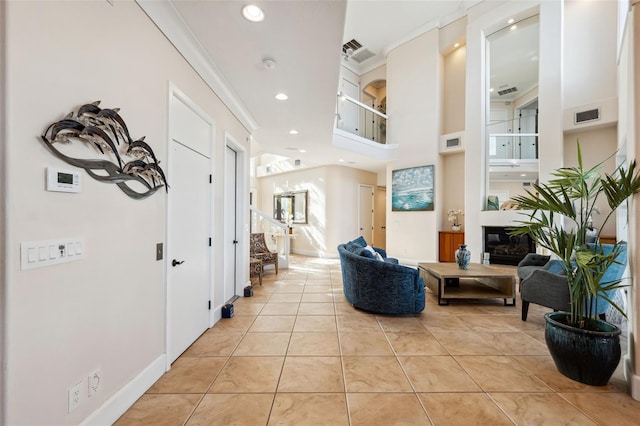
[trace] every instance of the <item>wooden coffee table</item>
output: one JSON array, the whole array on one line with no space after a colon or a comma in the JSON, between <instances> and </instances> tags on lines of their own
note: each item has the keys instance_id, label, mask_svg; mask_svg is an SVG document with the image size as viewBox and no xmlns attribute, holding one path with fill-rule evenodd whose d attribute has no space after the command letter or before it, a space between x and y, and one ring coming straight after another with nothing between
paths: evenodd
<instances>
[{"instance_id":1,"label":"wooden coffee table","mask_svg":"<svg viewBox=\"0 0 640 426\"><path fill-rule=\"evenodd\" d=\"M508 298L512 299L511 306L515 306L515 282L516 270L497 266L471 263L468 270L459 269L456 263L418 263L418 269L428 288L438 295L438 305L449 305L448 299L502 298L506 307Z\"/></svg>"}]
</instances>

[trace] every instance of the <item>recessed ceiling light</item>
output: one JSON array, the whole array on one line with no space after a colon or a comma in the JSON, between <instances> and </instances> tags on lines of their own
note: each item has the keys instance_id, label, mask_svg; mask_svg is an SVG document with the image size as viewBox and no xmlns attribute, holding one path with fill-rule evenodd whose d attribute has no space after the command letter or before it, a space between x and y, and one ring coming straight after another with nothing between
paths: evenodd
<instances>
[{"instance_id":1,"label":"recessed ceiling light","mask_svg":"<svg viewBox=\"0 0 640 426\"><path fill-rule=\"evenodd\" d=\"M514 19L512 18L507 21L507 22L509 25L514 23Z\"/></svg>"},{"instance_id":2,"label":"recessed ceiling light","mask_svg":"<svg viewBox=\"0 0 640 426\"><path fill-rule=\"evenodd\" d=\"M279 93L275 95L275 98L278 100L283 101L288 99L288 96L284 93Z\"/></svg>"},{"instance_id":3,"label":"recessed ceiling light","mask_svg":"<svg viewBox=\"0 0 640 426\"><path fill-rule=\"evenodd\" d=\"M517 29L517 25L512 25L510 28L510 30L514 30Z\"/></svg>"},{"instance_id":4,"label":"recessed ceiling light","mask_svg":"<svg viewBox=\"0 0 640 426\"><path fill-rule=\"evenodd\" d=\"M244 18L252 22L260 22L264 20L265 15L261 8L255 5L247 5L242 9L242 13Z\"/></svg>"},{"instance_id":5,"label":"recessed ceiling light","mask_svg":"<svg viewBox=\"0 0 640 426\"><path fill-rule=\"evenodd\" d=\"M295 129L291 129L289 132L289 134L293 135L297 135L299 132Z\"/></svg>"},{"instance_id":6,"label":"recessed ceiling light","mask_svg":"<svg viewBox=\"0 0 640 426\"><path fill-rule=\"evenodd\" d=\"M301 153L305 153L308 152L304 149L300 149L299 152Z\"/></svg>"},{"instance_id":7,"label":"recessed ceiling light","mask_svg":"<svg viewBox=\"0 0 640 426\"><path fill-rule=\"evenodd\" d=\"M493 92L495 90L492 88L490 88L490 92Z\"/></svg>"},{"instance_id":8,"label":"recessed ceiling light","mask_svg":"<svg viewBox=\"0 0 640 426\"><path fill-rule=\"evenodd\" d=\"M346 160L342 159L337 160L342 163L345 162L345 161Z\"/></svg>"},{"instance_id":9,"label":"recessed ceiling light","mask_svg":"<svg viewBox=\"0 0 640 426\"><path fill-rule=\"evenodd\" d=\"M460 43L455 43L454 46L454 48L458 48L460 45Z\"/></svg>"},{"instance_id":10,"label":"recessed ceiling light","mask_svg":"<svg viewBox=\"0 0 640 426\"><path fill-rule=\"evenodd\" d=\"M526 174L522 174L519 176L523 177L526 177Z\"/></svg>"}]
</instances>

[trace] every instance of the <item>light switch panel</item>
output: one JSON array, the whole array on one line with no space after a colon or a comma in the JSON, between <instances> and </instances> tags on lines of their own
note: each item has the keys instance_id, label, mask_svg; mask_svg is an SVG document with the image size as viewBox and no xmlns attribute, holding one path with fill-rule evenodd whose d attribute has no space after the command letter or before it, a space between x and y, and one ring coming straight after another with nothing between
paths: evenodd
<instances>
[{"instance_id":1,"label":"light switch panel","mask_svg":"<svg viewBox=\"0 0 640 426\"><path fill-rule=\"evenodd\" d=\"M54 240L27 242L21 243L21 269L24 270L62 263L76 260L80 260L84 258L84 237L67 238L67 237Z\"/></svg>"}]
</instances>

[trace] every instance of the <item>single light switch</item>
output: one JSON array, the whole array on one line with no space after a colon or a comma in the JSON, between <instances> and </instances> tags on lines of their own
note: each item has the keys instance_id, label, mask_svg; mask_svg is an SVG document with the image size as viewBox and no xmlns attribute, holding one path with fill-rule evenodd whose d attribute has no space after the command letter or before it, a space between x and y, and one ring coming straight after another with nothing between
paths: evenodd
<instances>
[{"instance_id":1,"label":"single light switch","mask_svg":"<svg viewBox=\"0 0 640 426\"><path fill-rule=\"evenodd\" d=\"M83 246L82 241L77 241L75 246L75 250L77 255L81 255L83 252Z\"/></svg>"},{"instance_id":2,"label":"single light switch","mask_svg":"<svg viewBox=\"0 0 640 426\"><path fill-rule=\"evenodd\" d=\"M68 242L67 244L66 242L67 256L75 256L76 252L75 250L76 244L73 242Z\"/></svg>"},{"instance_id":3,"label":"single light switch","mask_svg":"<svg viewBox=\"0 0 640 426\"><path fill-rule=\"evenodd\" d=\"M48 251L47 247L41 247L43 246L39 247L39 259L40 261L44 261L48 259Z\"/></svg>"},{"instance_id":4,"label":"single light switch","mask_svg":"<svg viewBox=\"0 0 640 426\"><path fill-rule=\"evenodd\" d=\"M31 263L35 262L38 260L38 256L37 249L34 247L28 249L28 262Z\"/></svg>"},{"instance_id":5,"label":"single light switch","mask_svg":"<svg viewBox=\"0 0 640 426\"><path fill-rule=\"evenodd\" d=\"M49 259L56 259L58 256L58 250L56 246L54 245L50 245L49 248Z\"/></svg>"}]
</instances>

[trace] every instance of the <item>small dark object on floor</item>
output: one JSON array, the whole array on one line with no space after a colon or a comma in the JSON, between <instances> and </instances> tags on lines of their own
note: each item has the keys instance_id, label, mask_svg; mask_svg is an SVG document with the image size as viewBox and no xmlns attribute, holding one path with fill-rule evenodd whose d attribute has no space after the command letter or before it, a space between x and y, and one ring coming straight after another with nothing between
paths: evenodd
<instances>
[{"instance_id":1,"label":"small dark object on floor","mask_svg":"<svg viewBox=\"0 0 640 426\"><path fill-rule=\"evenodd\" d=\"M232 318L234 315L234 308L233 304L225 304L222 308L222 318Z\"/></svg>"},{"instance_id":2,"label":"small dark object on floor","mask_svg":"<svg viewBox=\"0 0 640 426\"><path fill-rule=\"evenodd\" d=\"M244 297L252 297L253 295L253 287L251 286L246 286L244 289Z\"/></svg>"}]
</instances>

